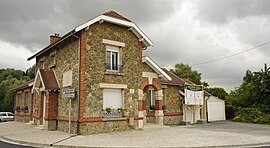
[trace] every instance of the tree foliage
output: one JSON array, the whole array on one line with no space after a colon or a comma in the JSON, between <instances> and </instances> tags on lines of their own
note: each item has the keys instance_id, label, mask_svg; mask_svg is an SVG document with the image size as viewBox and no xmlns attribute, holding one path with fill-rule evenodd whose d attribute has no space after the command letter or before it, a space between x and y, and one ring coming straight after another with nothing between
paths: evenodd
<instances>
[{"instance_id":1,"label":"tree foliage","mask_svg":"<svg viewBox=\"0 0 270 148\"><path fill-rule=\"evenodd\" d=\"M175 65L174 69L170 69L170 71L176 75L181 78L185 78L190 80L196 84L197 84L199 85L204 84L207 88L208 84L207 82L201 82L201 73L197 72L199 71L193 70L192 71L192 67L187 64L179 63L181 64L175 64Z\"/></svg>"},{"instance_id":2,"label":"tree foliage","mask_svg":"<svg viewBox=\"0 0 270 148\"><path fill-rule=\"evenodd\" d=\"M15 94L13 90L11 90L15 88L19 85L25 82L31 78L25 74L27 73L24 72L24 71L12 69L0 69L0 111L13 111L14 100Z\"/></svg>"},{"instance_id":3,"label":"tree foliage","mask_svg":"<svg viewBox=\"0 0 270 148\"><path fill-rule=\"evenodd\" d=\"M206 88L205 90L211 94L221 99L226 100L226 96L229 94L222 88L218 87L213 87L215 88Z\"/></svg>"},{"instance_id":4,"label":"tree foliage","mask_svg":"<svg viewBox=\"0 0 270 148\"><path fill-rule=\"evenodd\" d=\"M249 70L247 70L244 77L243 78L243 83L233 91L230 92L226 99L227 99L227 104L239 109L240 110L244 110L243 112L239 112L237 116L236 115L235 120L242 121L249 121L249 119L244 119L242 118L247 118L248 114L243 114L246 110L242 108L248 108L249 112L251 109L253 114L254 113L256 112L258 116L262 114L263 114L262 116L258 117L258 122L263 120L264 123L268 122L268 115L267 118L267 122L264 114L268 114L270 113L270 68L265 64L263 69L257 72L252 72ZM252 120L252 122L257 121L257 120ZM270 121L269 119L269 123L270 125Z\"/></svg>"}]
</instances>

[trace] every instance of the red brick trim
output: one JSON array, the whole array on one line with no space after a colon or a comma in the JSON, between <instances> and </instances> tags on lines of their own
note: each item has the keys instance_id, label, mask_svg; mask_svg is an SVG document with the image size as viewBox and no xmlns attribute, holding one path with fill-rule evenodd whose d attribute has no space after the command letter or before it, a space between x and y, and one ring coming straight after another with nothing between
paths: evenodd
<instances>
[{"instance_id":1,"label":"red brick trim","mask_svg":"<svg viewBox=\"0 0 270 148\"><path fill-rule=\"evenodd\" d=\"M142 42L138 41L139 55L140 63L142 63Z\"/></svg>"},{"instance_id":2,"label":"red brick trim","mask_svg":"<svg viewBox=\"0 0 270 148\"><path fill-rule=\"evenodd\" d=\"M153 79L151 87L152 85L155 91L157 91L161 90L161 88L157 81L154 79ZM146 86L150 85L149 84L149 81L148 80L144 80L140 85L139 88L142 90L144 90Z\"/></svg>"},{"instance_id":3,"label":"red brick trim","mask_svg":"<svg viewBox=\"0 0 270 148\"><path fill-rule=\"evenodd\" d=\"M163 114L164 112L164 116L183 116L183 112L168 112L164 111Z\"/></svg>"},{"instance_id":4,"label":"red brick trim","mask_svg":"<svg viewBox=\"0 0 270 148\"><path fill-rule=\"evenodd\" d=\"M143 111L143 100L138 100L138 111Z\"/></svg>"},{"instance_id":5,"label":"red brick trim","mask_svg":"<svg viewBox=\"0 0 270 148\"><path fill-rule=\"evenodd\" d=\"M27 113L16 113L15 116L31 116L31 114Z\"/></svg>"},{"instance_id":6,"label":"red brick trim","mask_svg":"<svg viewBox=\"0 0 270 148\"><path fill-rule=\"evenodd\" d=\"M155 117L155 111L151 111L147 112L147 113L146 117Z\"/></svg>"},{"instance_id":7,"label":"red brick trim","mask_svg":"<svg viewBox=\"0 0 270 148\"><path fill-rule=\"evenodd\" d=\"M83 117L83 115L85 111L85 82L86 78L85 71L86 66L85 64L86 54L85 56L86 40L86 33L83 29L81 32L80 41L80 79L79 77L80 81L80 111L79 119L80 121Z\"/></svg>"},{"instance_id":8,"label":"red brick trim","mask_svg":"<svg viewBox=\"0 0 270 148\"><path fill-rule=\"evenodd\" d=\"M162 110L162 100L156 100L155 102L156 106L156 110Z\"/></svg>"},{"instance_id":9,"label":"red brick trim","mask_svg":"<svg viewBox=\"0 0 270 148\"><path fill-rule=\"evenodd\" d=\"M143 120L145 118L141 117L134 117L134 120Z\"/></svg>"}]
</instances>

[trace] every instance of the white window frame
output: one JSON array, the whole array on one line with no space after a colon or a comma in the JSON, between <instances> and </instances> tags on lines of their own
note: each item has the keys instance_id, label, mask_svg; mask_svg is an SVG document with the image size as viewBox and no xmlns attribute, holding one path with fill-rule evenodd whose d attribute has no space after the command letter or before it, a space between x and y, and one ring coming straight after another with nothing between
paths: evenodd
<instances>
[{"instance_id":1,"label":"white window frame","mask_svg":"<svg viewBox=\"0 0 270 148\"><path fill-rule=\"evenodd\" d=\"M117 73L120 69L119 65L121 65L120 56L121 52L119 51L121 50L120 47L115 46L111 46L107 45L106 48L106 71L117 71ZM115 70L113 69L113 65L111 64L113 64L112 60L113 60L112 56L113 58L113 53L117 52L115 53L117 53L117 69ZM110 63L107 62L107 52L110 52ZM107 68L107 64L110 64L110 69Z\"/></svg>"},{"instance_id":2,"label":"white window frame","mask_svg":"<svg viewBox=\"0 0 270 148\"><path fill-rule=\"evenodd\" d=\"M109 88L104 88L103 91L103 103L102 108L105 109L108 107L111 107L112 109L123 108L123 103L124 105L123 98L124 98L123 95L123 89L119 89ZM108 103L105 103L105 95L106 91L109 91L107 90L112 91L120 91L121 95L120 101L121 103L121 105L117 107L116 108L111 105L106 105L106 106L104 105ZM114 98L108 98L111 99L116 99ZM110 100L113 101L115 100Z\"/></svg>"},{"instance_id":3,"label":"white window frame","mask_svg":"<svg viewBox=\"0 0 270 148\"><path fill-rule=\"evenodd\" d=\"M156 105L155 102L156 98L155 100L155 90L151 87L149 87L148 92L149 90L150 102L150 108L153 104L155 106Z\"/></svg>"}]
</instances>

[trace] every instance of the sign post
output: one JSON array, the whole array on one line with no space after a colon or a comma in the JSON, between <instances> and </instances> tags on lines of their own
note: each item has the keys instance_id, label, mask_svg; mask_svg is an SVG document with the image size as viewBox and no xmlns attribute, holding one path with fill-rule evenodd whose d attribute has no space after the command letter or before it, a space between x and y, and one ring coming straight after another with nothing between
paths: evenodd
<instances>
[{"instance_id":1,"label":"sign post","mask_svg":"<svg viewBox=\"0 0 270 148\"><path fill-rule=\"evenodd\" d=\"M185 121L187 117L186 116L187 111L186 108L192 111L191 115L192 117L191 119L193 124L195 124L196 116L196 112L197 106L203 106L203 101L204 95L203 90L203 86L199 85L191 85L185 84L184 88L185 88L185 119ZM189 107L190 105L190 109Z\"/></svg>"},{"instance_id":2,"label":"sign post","mask_svg":"<svg viewBox=\"0 0 270 148\"><path fill-rule=\"evenodd\" d=\"M75 89L73 88L63 88L62 91L62 97L64 98L68 98L69 100L69 134L71 134L71 118L72 104L72 98L76 97L75 96Z\"/></svg>"}]
</instances>

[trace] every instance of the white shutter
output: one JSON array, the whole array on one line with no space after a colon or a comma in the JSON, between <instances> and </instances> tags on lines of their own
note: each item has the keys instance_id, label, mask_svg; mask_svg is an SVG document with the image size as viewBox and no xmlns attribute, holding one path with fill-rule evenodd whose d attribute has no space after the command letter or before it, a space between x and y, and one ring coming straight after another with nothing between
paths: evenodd
<instances>
[{"instance_id":1,"label":"white shutter","mask_svg":"<svg viewBox=\"0 0 270 148\"><path fill-rule=\"evenodd\" d=\"M122 108L122 93L121 89L104 89L103 92L103 109L107 109L105 108L110 107L114 109L121 108Z\"/></svg>"}]
</instances>

